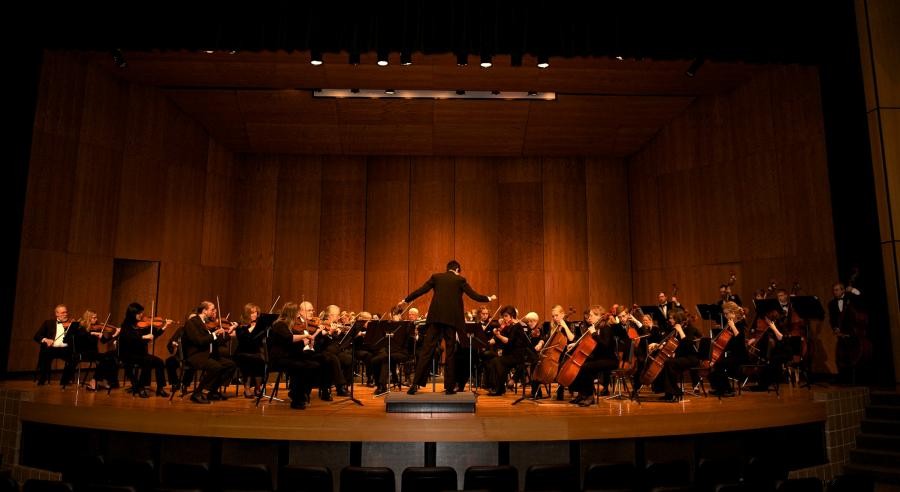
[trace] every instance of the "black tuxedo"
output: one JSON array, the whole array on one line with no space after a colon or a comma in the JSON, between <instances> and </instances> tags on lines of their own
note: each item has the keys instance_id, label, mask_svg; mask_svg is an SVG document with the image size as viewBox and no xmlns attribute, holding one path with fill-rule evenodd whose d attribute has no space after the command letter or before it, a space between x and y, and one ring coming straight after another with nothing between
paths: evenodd
<instances>
[{"instance_id":1,"label":"black tuxedo","mask_svg":"<svg viewBox=\"0 0 900 492\"><path fill-rule=\"evenodd\" d=\"M837 298L833 298L828 302L829 322L832 329L839 329L842 333L849 334L853 334L853 327L852 325L855 320L855 313L863 308L860 296L853 294L849 292L845 292L843 297L844 301L844 313L839 308Z\"/></svg>"},{"instance_id":2,"label":"black tuxedo","mask_svg":"<svg viewBox=\"0 0 900 492\"><path fill-rule=\"evenodd\" d=\"M659 326L668 326L668 316L677 311L684 311L684 310L681 304L676 304L672 301L668 301L665 305L666 309L665 313L663 313L662 305L657 304L657 310L651 314L656 321Z\"/></svg>"},{"instance_id":3,"label":"black tuxedo","mask_svg":"<svg viewBox=\"0 0 900 492\"><path fill-rule=\"evenodd\" d=\"M56 339L57 325L56 319L51 319L43 322L36 332L33 338L40 346L38 362L39 384L45 384L49 379L53 359L62 359L65 363L62 377L60 383L66 386L71 380L75 370L75 365L73 353L73 347L74 337L79 328L79 323L75 321L71 322L62 339L67 347L48 347L40 341L45 338L52 340Z\"/></svg>"},{"instance_id":4,"label":"black tuxedo","mask_svg":"<svg viewBox=\"0 0 900 492\"><path fill-rule=\"evenodd\" d=\"M195 393L205 389L216 393L219 387L230 382L230 378L235 370L234 362L226 358L219 359L217 350L213 350L214 346L223 342L224 337L215 338L208 329L200 316L194 316L185 323L182 339L185 358L194 369L202 370L204 375L199 384L195 389Z\"/></svg>"},{"instance_id":5,"label":"black tuxedo","mask_svg":"<svg viewBox=\"0 0 900 492\"><path fill-rule=\"evenodd\" d=\"M458 332L460 337L465 336L465 326L464 307L462 298L463 294L479 302L489 302L489 298L474 291L465 278L451 271L447 271L433 275L418 289L409 294L403 301L410 302L430 291L434 291L426 320L427 326L422 347L419 351L413 385L420 383L428 364L432 358L441 338L445 340L446 354L446 364L444 376L445 390L455 390L454 370L455 366L456 338Z\"/></svg>"}]
</instances>

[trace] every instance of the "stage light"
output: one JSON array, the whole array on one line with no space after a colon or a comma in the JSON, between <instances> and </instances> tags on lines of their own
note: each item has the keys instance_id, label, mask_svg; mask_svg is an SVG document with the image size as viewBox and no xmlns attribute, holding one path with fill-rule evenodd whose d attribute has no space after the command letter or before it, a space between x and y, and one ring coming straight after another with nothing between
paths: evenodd
<instances>
[{"instance_id":1,"label":"stage light","mask_svg":"<svg viewBox=\"0 0 900 492\"><path fill-rule=\"evenodd\" d=\"M208 54L214 54L215 52L215 50L204 50L203 53Z\"/></svg>"},{"instance_id":2,"label":"stage light","mask_svg":"<svg viewBox=\"0 0 900 492\"><path fill-rule=\"evenodd\" d=\"M379 49L377 57L378 55L377 65L380 66L387 66L389 63L389 54L387 50L383 50Z\"/></svg>"},{"instance_id":3,"label":"stage light","mask_svg":"<svg viewBox=\"0 0 900 492\"><path fill-rule=\"evenodd\" d=\"M320 51L316 50L311 50L310 64L316 66L322 65L323 63L322 54Z\"/></svg>"},{"instance_id":4,"label":"stage light","mask_svg":"<svg viewBox=\"0 0 900 492\"><path fill-rule=\"evenodd\" d=\"M534 91L522 92L494 90L488 91L480 91L460 89L456 90L429 90L395 89L391 88L383 90L377 89L368 89L352 88L350 89L322 89L313 91L313 97L336 98L401 99L429 99L438 100L461 99L504 100L538 100L551 101L556 100L556 92L540 92Z\"/></svg>"},{"instance_id":5,"label":"stage light","mask_svg":"<svg viewBox=\"0 0 900 492\"><path fill-rule=\"evenodd\" d=\"M691 64L686 71L685 75L689 77L694 77L704 63L706 58L701 57L697 57Z\"/></svg>"},{"instance_id":6,"label":"stage light","mask_svg":"<svg viewBox=\"0 0 900 492\"><path fill-rule=\"evenodd\" d=\"M529 96L537 96L538 94L538 92L536 91L528 91L527 94Z\"/></svg>"},{"instance_id":7,"label":"stage light","mask_svg":"<svg viewBox=\"0 0 900 492\"><path fill-rule=\"evenodd\" d=\"M412 64L412 56L411 52L407 51L403 50L405 51L401 51L400 59L401 61L401 65L408 66Z\"/></svg>"},{"instance_id":8,"label":"stage light","mask_svg":"<svg viewBox=\"0 0 900 492\"><path fill-rule=\"evenodd\" d=\"M488 68L492 67L492 56L488 54L482 54L481 57L480 66L483 68Z\"/></svg>"},{"instance_id":9,"label":"stage light","mask_svg":"<svg viewBox=\"0 0 900 492\"><path fill-rule=\"evenodd\" d=\"M469 65L468 64L468 54L466 53L458 53L457 56L457 65L461 67Z\"/></svg>"},{"instance_id":10,"label":"stage light","mask_svg":"<svg viewBox=\"0 0 900 492\"><path fill-rule=\"evenodd\" d=\"M615 56L615 59L619 61L624 61L624 57L620 55L616 55L618 56Z\"/></svg>"},{"instance_id":11,"label":"stage light","mask_svg":"<svg viewBox=\"0 0 900 492\"><path fill-rule=\"evenodd\" d=\"M549 61L549 57L546 55L540 55L539 54L538 59L537 67L542 69L546 69L550 66Z\"/></svg>"},{"instance_id":12,"label":"stage light","mask_svg":"<svg viewBox=\"0 0 900 492\"><path fill-rule=\"evenodd\" d=\"M386 95L392 96L395 95L395 90L393 89L386 89L384 92L385 96ZM358 89L357 90L355 93L351 91L351 93L355 94L359 94L360 92Z\"/></svg>"}]
</instances>

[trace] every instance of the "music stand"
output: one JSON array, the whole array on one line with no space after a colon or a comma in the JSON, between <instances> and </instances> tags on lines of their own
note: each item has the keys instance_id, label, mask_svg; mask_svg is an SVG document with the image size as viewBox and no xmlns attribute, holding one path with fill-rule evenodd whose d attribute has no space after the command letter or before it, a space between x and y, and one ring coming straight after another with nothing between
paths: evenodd
<instances>
[{"instance_id":1,"label":"music stand","mask_svg":"<svg viewBox=\"0 0 900 492\"><path fill-rule=\"evenodd\" d=\"M697 304L696 308L703 320L710 321L718 321L718 326L724 326L724 314L721 305L715 304Z\"/></svg>"},{"instance_id":2,"label":"music stand","mask_svg":"<svg viewBox=\"0 0 900 492\"><path fill-rule=\"evenodd\" d=\"M810 319L821 320L825 320L825 314L821 301L815 296L794 296L790 298L793 310L804 320L804 328L807 347L811 345L810 334ZM811 353L808 348L806 357L799 368L802 374L805 373L806 381L805 385L800 386L811 390L814 383L811 381L812 373L812 361L810 355ZM823 384L819 383L820 386L826 386Z\"/></svg>"},{"instance_id":3,"label":"music stand","mask_svg":"<svg viewBox=\"0 0 900 492\"><path fill-rule=\"evenodd\" d=\"M264 359L264 378L258 395L256 401L256 406L258 406L260 401L266 394L269 374L269 335L272 327L280 315L271 313L258 314L256 327L254 330L254 339L260 337L265 337L264 344L266 352ZM270 400L284 401L283 399L277 398L270 396ZM180 383L184 385L183 379Z\"/></svg>"},{"instance_id":4,"label":"music stand","mask_svg":"<svg viewBox=\"0 0 900 492\"><path fill-rule=\"evenodd\" d=\"M464 337L460 338L460 344L464 344L463 340L467 340L466 344L469 352L469 365L468 369L469 375L469 390L475 394L478 394L473 382L478 379L474 377L473 349L476 342L485 348L488 344L488 339L481 322L466 322L464 329L465 330Z\"/></svg>"},{"instance_id":5,"label":"music stand","mask_svg":"<svg viewBox=\"0 0 900 492\"><path fill-rule=\"evenodd\" d=\"M355 367L355 352L352 347L352 341L356 336L365 326L365 320L357 320L348 330L340 340L338 343L339 347L339 351L344 349L350 346L351 358L351 366L350 391L347 400L351 401L362 407L363 403L359 400L355 398L354 390L355 384L355 378L352 372Z\"/></svg>"},{"instance_id":6,"label":"music stand","mask_svg":"<svg viewBox=\"0 0 900 492\"><path fill-rule=\"evenodd\" d=\"M412 321L388 321L384 336L387 340L387 348L388 380L388 393L394 385L390 381L390 377L393 373L393 368L391 364L392 341L396 336L397 340L395 343L402 345L406 343L410 329L414 324ZM402 386L398 373L397 383L398 389L402 390ZM397 325L393 330L389 330L393 325Z\"/></svg>"}]
</instances>

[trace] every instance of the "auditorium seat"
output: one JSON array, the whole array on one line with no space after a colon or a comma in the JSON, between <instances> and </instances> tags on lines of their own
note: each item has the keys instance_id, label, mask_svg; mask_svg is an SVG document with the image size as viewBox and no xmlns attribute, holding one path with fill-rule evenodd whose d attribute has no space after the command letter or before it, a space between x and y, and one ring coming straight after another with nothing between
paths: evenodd
<instances>
[{"instance_id":1,"label":"auditorium seat","mask_svg":"<svg viewBox=\"0 0 900 492\"><path fill-rule=\"evenodd\" d=\"M781 481L776 488L776 492L821 492L823 489L823 481L817 478L811 477L790 479Z\"/></svg>"},{"instance_id":2,"label":"auditorium seat","mask_svg":"<svg viewBox=\"0 0 900 492\"><path fill-rule=\"evenodd\" d=\"M716 486L714 490L716 492L754 492L754 490L747 485L742 483L734 483L732 484L721 484Z\"/></svg>"},{"instance_id":3,"label":"auditorium seat","mask_svg":"<svg viewBox=\"0 0 900 492\"><path fill-rule=\"evenodd\" d=\"M222 464L219 469L218 478L219 478L222 490L259 491L273 491L272 475L268 466L263 464Z\"/></svg>"},{"instance_id":4,"label":"auditorium seat","mask_svg":"<svg viewBox=\"0 0 900 492\"><path fill-rule=\"evenodd\" d=\"M739 459L733 458L701 458L698 463L695 480L698 490L704 491L714 492L717 485L724 484L736 484L740 482L741 478L741 463Z\"/></svg>"},{"instance_id":5,"label":"auditorium seat","mask_svg":"<svg viewBox=\"0 0 900 492\"><path fill-rule=\"evenodd\" d=\"M579 478L577 472L573 466L569 464L539 464L529 466L526 471L524 491L551 491L574 492L579 490Z\"/></svg>"},{"instance_id":6,"label":"auditorium seat","mask_svg":"<svg viewBox=\"0 0 900 492\"><path fill-rule=\"evenodd\" d=\"M63 479L78 488L91 482L95 482L98 477L105 477L105 461L102 455L77 455L65 463L63 473Z\"/></svg>"},{"instance_id":7,"label":"auditorium seat","mask_svg":"<svg viewBox=\"0 0 900 492\"><path fill-rule=\"evenodd\" d=\"M385 467L366 467L348 466L341 469L340 480L340 492L395 492L395 477L392 469Z\"/></svg>"},{"instance_id":8,"label":"auditorium seat","mask_svg":"<svg viewBox=\"0 0 900 492\"><path fill-rule=\"evenodd\" d=\"M648 461L645 470L645 479L648 490L657 487L682 487L690 484L690 464L684 460L673 460L669 461Z\"/></svg>"},{"instance_id":9,"label":"auditorium seat","mask_svg":"<svg viewBox=\"0 0 900 492\"><path fill-rule=\"evenodd\" d=\"M68 482L51 480L46 480L30 479L25 481L22 488L22 492L74 492L74 488L72 484Z\"/></svg>"},{"instance_id":10,"label":"auditorium seat","mask_svg":"<svg viewBox=\"0 0 900 492\"><path fill-rule=\"evenodd\" d=\"M80 489L81 492L138 492L137 488L133 486L121 485L97 484L91 484L84 488Z\"/></svg>"},{"instance_id":11,"label":"auditorium seat","mask_svg":"<svg viewBox=\"0 0 900 492\"><path fill-rule=\"evenodd\" d=\"M494 466L471 466L466 469L464 476L464 490L487 490L493 492L518 492L518 471L514 466L506 465L496 465Z\"/></svg>"},{"instance_id":12,"label":"auditorium seat","mask_svg":"<svg viewBox=\"0 0 900 492\"><path fill-rule=\"evenodd\" d=\"M457 489L457 475L454 468L446 466L438 467L408 467L402 472L401 481L401 492L431 492L454 491Z\"/></svg>"},{"instance_id":13,"label":"auditorium seat","mask_svg":"<svg viewBox=\"0 0 900 492\"><path fill-rule=\"evenodd\" d=\"M112 458L107 460L106 469L106 474L107 479L106 483L117 486L132 486L139 490L146 490L156 486L158 482L158 477L155 464L152 460L138 460L118 458ZM90 483L99 483L95 480Z\"/></svg>"},{"instance_id":14,"label":"auditorium seat","mask_svg":"<svg viewBox=\"0 0 900 492\"><path fill-rule=\"evenodd\" d=\"M278 476L278 492L333 492L333 478L331 470L327 467L321 466L288 465L280 469Z\"/></svg>"},{"instance_id":15,"label":"auditorium seat","mask_svg":"<svg viewBox=\"0 0 900 492\"><path fill-rule=\"evenodd\" d=\"M211 478L208 463L177 463L167 462L162 464L161 469L161 487L169 489L205 489L209 487L209 483Z\"/></svg>"},{"instance_id":16,"label":"auditorium seat","mask_svg":"<svg viewBox=\"0 0 900 492\"><path fill-rule=\"evenodd\" d=\"M619 463L597 463L589 465L585 473L583 490L599 491L624 490L632 490L638 486L636 472L636 468L633 463L627 462Z\"/></svg>"},{"instance_id":17,"label":"auditorium seat","mask_svg":"<svg viewBox=\"0 0 900 492\"><path fill-rule=\"evenodd\" d=\"M744 469L743 478L743 482L755 490L765 491L774 490L777 481L787 479L787 471L784 464L774 459L765 456L757 457L750 457Z\"/></svg>"},{"instance_id":18,"label":"auditorium seat","mask_svg":"<svg viewBox=\"0 0 900 492\"><path fill-rule=\"evenodd\" d=\"M827 492L872 492L874 489L874 483L870 478L858 475L841 475L828 482L826 488Z\"/></svg>"}]
</instances>

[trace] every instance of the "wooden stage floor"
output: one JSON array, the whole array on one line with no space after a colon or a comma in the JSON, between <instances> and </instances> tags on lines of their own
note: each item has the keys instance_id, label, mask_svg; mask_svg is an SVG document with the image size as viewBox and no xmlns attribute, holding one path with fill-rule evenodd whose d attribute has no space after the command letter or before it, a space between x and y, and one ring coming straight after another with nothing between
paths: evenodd
<instances>
[{"instance_id":1,"label":"wooden stage floor","mask_svg":"<svg viewBox=\"0 0 900 492\"><path fill-rule=\"evenodd\" d=\"M23 421L130 432L212 437L310 441L451 442L593 440L701 434L785 426L825 421L825 404L814 401L811 390L783 386L781 394L744 392L741 396L719 399L715 397L689 396L680 403L661 402L656 394L642 393L641 403L625 400L601 400L599 405L584 408L553 400L525 401L513 406L515 395L489 397L483 390L477 398L476 412L464 414L407 414L386 412L384 398L374 396L372 388L356 387L356 396L364 405L359 406L345 398L335 397L334 402L322 402L313 391L313 400L306 410L291 410L287 402L261 403L257 409L253 400L236 397L201 406L176 396L173 401L155 396L148 399L135 398L120 389L107 395L105 391L96 393L70 387L63 392L59 386L37 386L31 381L4 381L0 387L26 391L20 414ZM431 392L431 385L419 392Z\"/></svg>"}]
</instances>

